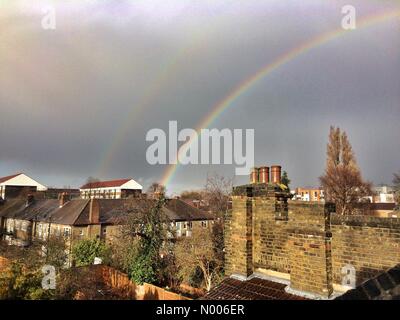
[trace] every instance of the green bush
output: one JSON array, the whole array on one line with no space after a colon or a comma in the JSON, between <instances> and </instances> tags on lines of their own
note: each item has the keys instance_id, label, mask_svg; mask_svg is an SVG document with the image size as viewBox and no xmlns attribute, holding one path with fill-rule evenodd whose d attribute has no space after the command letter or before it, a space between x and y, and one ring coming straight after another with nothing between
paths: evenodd
<instances>
[{"instance_id":1,"label":"green bush","mask_svg":"<svg viewBox=\"0 0 400 320\"><path fill-rule=\"evenodd\" d=\"M95 257L101 258L105 265L109 259L110 253L109 247L102 241L98 239L86 239L80 241L73 246L72 253L73 258L77 266L84 266L89 265L94 263Z\"/></svg>"}]
</instances>

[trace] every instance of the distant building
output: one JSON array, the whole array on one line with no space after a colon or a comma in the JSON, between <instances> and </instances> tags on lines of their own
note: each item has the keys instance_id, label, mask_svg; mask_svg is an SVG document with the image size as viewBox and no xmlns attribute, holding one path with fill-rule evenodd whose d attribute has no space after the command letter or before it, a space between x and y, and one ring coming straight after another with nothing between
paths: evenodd
<instances>
[{"instance_id":1,"label":"distant building","mask_svg":"<svg viewBox=\"0 0 400 320\"><path fill-rule=\"evenodd\" d=\"M116 180L93 182L87 183L80 188L81 199L89 199L93 198L102 199L120 199L138 196L138 195L142 193L142 186L133 179L120 179Z\"/></svg>"},{"instance_id":2,"label":"distant building","mask_svg":"<svg viewBox=\"0 0 400 320\"><path fill-rule=\"evenodd\" d=\"M15 198L24 194L33 193L39 191L43 191L47 190L47 187L41 184L23 173L18 173L16 174L0 178L0 196L2 199Z\"/></svg>"},{"instance_id":3,"label":"distant building","mask_svg":"<svg viewBox=\"0 0 400 320\"><path fill-rule=\"evenodd\" d=\"M393 203L395 202L394 197L394 189L391 187L386 185L382 185L373 188L373 194L370 198L371 202L376 203Z\"/></svg>"},{"instance_id":4,"label":"distant building","mask_svg":"<svg viewBox=\"0 0 400 320\"><path fill-rule=\"evenodd\" d=\"M304 187L302 188L296 188L295 195L295 200L308 201L315 201L317 202L324 201L324 191L322 188L318 187Z\"/></svg>"},{"instance_id":5,"label":"distant building","mask_svg":"<svg viewBox=\"0 0 400 320\"><path fill-rule=\"evenodd\" d=\"M368 215L378 217L397 217L397 215L394 211L396 207L395 203L377 202L372 203L366 202L361 202L356 204L355 209L355 214L358 215Z\"/></svg>"}]
</instances>

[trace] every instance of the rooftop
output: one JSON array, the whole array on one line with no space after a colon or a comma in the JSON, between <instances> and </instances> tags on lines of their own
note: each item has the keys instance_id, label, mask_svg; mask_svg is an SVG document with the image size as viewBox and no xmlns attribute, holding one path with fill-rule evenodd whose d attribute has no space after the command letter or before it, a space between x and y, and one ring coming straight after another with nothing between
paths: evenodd
<instances>
[{"instance_id":1,"label":"rooftop","mask_svg":"<svg viewBox=\"0 0 400 320\"><path fill-rule=\"evenodd\" d=\"M337 298L337 300L400 300L400 263L398 265L382 273L376 277L366 281L354 289L348 291L344 294Z\"/></svg>"},{"instance_id":2,"label":"rooftop","mask_svg":"<svg viewBox=\"0 0 400 320\"><path fill-rule=\"evenodd\" d=\"M0 183L6 182L7 181L18 176L22 174L23 173L19 173L15 174L3 177L0 177Z\"/></svg>"},{"instance_id":3,"label":"rooftop","mask_svg":"<svg viewBox=\"0 0 400 320\"><path fill-rule=\"evenodd\" d=\"M242 281L234 278L226 278L217 286L205 295L202 299L209 300L306 300L305 298L288 293L284 290L287 285L256 277L249 280Z\"/></svg>"},{"instance_id":4,"label":"rooftop","mask_svg":"<svg viewBox=\"0 0 400 320\"><path fill-rule=\"evenodd\" d=\"M56 199L34 199L28 206L26 199L18 198L2 202L4 203L0 205L0 217L12 218L20 220L37 221L47 221L51 220L53 223L65 225L85 225L89 224L89 204L91 200L87 199L74 199L67 202L60 209L60 202ZM143 205L151 206L153 199L135 198L130 199L94 199L99 203L100 213L100 223L105 224L119 224L128 212L132 212L143 207ZM172 221L183 221L212 220L212 215L189 205L182 201L177 199L168 199L163 209L167 217Z\"/></svg>"},{"instance_id":5,"label":"rooftop","mask_svg":"<svg viewBox=\"0 0 400 320\"><path fill-rule=\"evenodd\" d=\"M126 183L132 180L133 179L127 178L129 179L121 179L105 181L91 182L87 183L80 187L80 189L88 189L105 188L116 187L120 187Z\"/></svg>"}]
</instances>

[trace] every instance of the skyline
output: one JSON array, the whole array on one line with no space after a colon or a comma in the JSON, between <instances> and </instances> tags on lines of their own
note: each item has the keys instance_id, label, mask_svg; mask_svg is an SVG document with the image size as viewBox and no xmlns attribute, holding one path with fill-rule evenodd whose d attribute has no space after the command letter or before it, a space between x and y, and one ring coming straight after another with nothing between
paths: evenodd
<instances>
[{"instance_id":1,"label":"skyline","mask_svg":"<svg viewBox=\"0 0 400 320\"><path fill-rule=\"evenodd\" d=\"M145 186L161 179L169 169L165 166L151 166L145 162L146 132L154 128L166 129L169 120L177 120L181 128L201 128L204 119L241 84L294 48L339 28L343 1L335 1L328 4L315 1L301 7L299 1L290 1L289 9L275 1L254 2L228 1L217 5L170 1L165 5L157 1L100 5L99 1L87 1L76 6L60 0L56 5L57 29L50 32L40 29L41 5L55 1L37 1L27 7L27 1L15 1L15 5L3 6L0 15L4 38L1 45L0 58L4 61L0 79L0 146L0 176L22 171L48 185L78 187L90 176L106 179L131 177ZM364 177L376 184L391 182L392 173L399 171L400 142L398 125L400 93L400 42L398 35L400 19L389 19L351 31L295 57L258 80L230 103L225 112L211 122L211 128L255 129L255 153L256 165L280 164L289 175L293 186L316 185L325 165L325 151L330 125L337 125L347 132ZM179 166L167 188L171 192L200 188L204 185L208 171L233 176L235 165ZM395 1L352 1L358 12L358 19L385 12L400 12L400 5ZM235 183L247 181L247 177L240 177Z\"/></svg>"}]
</instances>

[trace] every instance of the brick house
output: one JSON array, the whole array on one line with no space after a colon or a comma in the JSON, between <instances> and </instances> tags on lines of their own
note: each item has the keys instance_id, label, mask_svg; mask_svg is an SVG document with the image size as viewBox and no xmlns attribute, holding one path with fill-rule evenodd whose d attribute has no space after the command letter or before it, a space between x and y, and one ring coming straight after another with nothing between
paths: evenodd
<instances>
[{"instance_id":1,"label":"brick house","mask_svg":"<svg viewBox=\"0 0 400 320\"><path fill-rule=\"evenodd\" d=\"M234 187L232 199L233 207L225 219L225 273L228 277L218 286L205 296L205 299L294 299L298 298L317 299L331 299L341 295L355 286L362 286L366 281L378 276L384 271L397 265L400 261L400 219L376 217L365 215L350 215L344 216L336 214L334 206L326 203L289 201L290 195L280 187L279 183L251 183L251 184Z\"/></svg>"},{"instance_id":2,"label":"brick house","mask_svg":"<svg viewBox=\"0 0 400 320\"><path fill-rule=\"evenodd\" d=\"M4 239L11 244L26 246L36 240L46 240L49 235L63 236L69 241L91 238L98 238L107 241L111 241L119 235L124 218L131 207L139 206L144 202L153 202L154 200L141 198L123 199L74 199L70 200L66 194L62 194L59 199L35 199L31 195L28 200L16 199L5 201L0 207L0 231ZM176 237L190 236L192 228L201 227L206 227L213 219L211 215L189 205L178 199L169 199L163 208L164 212L171 222L172 226L176 229Z\"/></svg>"}]
</instances>

